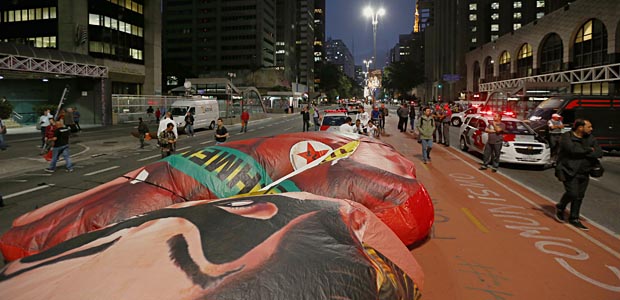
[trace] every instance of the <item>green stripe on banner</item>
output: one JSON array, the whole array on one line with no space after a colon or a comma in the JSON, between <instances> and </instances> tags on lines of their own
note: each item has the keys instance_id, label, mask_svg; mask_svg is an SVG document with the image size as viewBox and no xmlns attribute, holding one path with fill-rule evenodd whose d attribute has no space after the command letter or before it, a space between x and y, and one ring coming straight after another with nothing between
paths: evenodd
<instances>
[{"instance_id":1,"label":"green stripe on banner","mask_svg":"<svg viewBox=\"0 0 620 300\"><path fill-rule=\"evenodd\" d=\"M257 191L273 182L264 168L251 156L235 149L219 146L210 146L196 152L170 156L164 159L171 166L193 178L204 186L208 188L219 198L223 198ZM286 184L287 188L298 191L299 190L292 181Z\"/></svg>"}]
</instances>

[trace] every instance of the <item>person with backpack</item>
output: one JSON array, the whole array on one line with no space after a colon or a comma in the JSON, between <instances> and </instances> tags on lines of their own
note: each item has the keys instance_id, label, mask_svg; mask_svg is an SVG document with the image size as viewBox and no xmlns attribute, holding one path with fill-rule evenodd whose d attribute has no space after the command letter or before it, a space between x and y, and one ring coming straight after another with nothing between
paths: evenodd
<instances>
[{"instance_id":1,"label":"person with backpack","mask_svg":"<svg viewBox=\"0 0 620 300\"><path fill-rule=\"evenodd\" d=\"M417 132L419 132L419 136L422 143L422 159L424 164L425 164L431 161L430 157L430 153L432 149L433 143L433 133L435 129L435 120L431 114L431 110L428 106L424 110L424 114L418 120L416 128Z\"/></svg>"}]
</instances>

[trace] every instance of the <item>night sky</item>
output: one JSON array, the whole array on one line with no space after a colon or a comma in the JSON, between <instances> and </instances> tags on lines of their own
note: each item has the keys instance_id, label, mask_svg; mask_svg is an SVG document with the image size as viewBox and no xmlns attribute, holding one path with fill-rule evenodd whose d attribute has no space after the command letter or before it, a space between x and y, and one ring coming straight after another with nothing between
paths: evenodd
<instances>
[{"instance_id":1,"label":"night sky","mask_svg":"<svg viewBox=\"0 0 620 300\"><path fill-rule=\"evenodd\" d=\"M368 5L375 7L382 6L386 11L385 17L379 19L377 34L377 55L381 60L381 64L376 66L380 67L384 65L385 58L389 51L398 41L399 34L406 34L412 31L415 8L415 0L326 0L326 38L339 39L343 40L353 54L357 65L362 65L362 61L371 57L373 52L372 29L371 20L363 15L363 9Z\"/></svg>"}]
</instances>

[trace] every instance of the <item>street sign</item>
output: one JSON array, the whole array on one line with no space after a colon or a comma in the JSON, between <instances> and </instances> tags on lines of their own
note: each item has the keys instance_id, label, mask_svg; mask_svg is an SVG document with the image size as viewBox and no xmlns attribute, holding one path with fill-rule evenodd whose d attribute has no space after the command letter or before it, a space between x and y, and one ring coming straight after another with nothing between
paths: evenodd
<instances>
[{"instance_id":1,"label":"street sign","mask_svg":"<svg viewBox=\"0 0 620 300\"><path fill-rule=\"evenodd\" d=\"M461 78L460 74L443 74L442 78L444 81L455 82L460 80Z\"/></svg>"}]
</instances>

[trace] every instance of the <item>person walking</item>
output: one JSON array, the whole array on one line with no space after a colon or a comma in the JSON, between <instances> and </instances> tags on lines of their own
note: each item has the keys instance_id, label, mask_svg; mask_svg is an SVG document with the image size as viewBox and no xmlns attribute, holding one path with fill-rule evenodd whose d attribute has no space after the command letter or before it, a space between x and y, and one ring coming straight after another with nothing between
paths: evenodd
<instances>
[{"instance_id":1,"label":"person walking","mask_svg":"<svg viewBox=\"0 0 620 300\"><path fill-rule=\"evenodd\" d=\"M46 129L50 124L49 119L55 117L51 115L51 114L49 109L46 109L40 117L39 119L41 138L41 144L40 148L44 148L45 146L45 135Z\"/></svg>"},{"instance_id":2,"label":"person walking","mask_svg":"<svg viewBox=\"0 0 620 300\"><path fill-rule=\"evenodd\" d=\"M301 113L302 117L302 123L303 121L302 130L304 132L309 131L310 119L310 115L309 111L308 106L306 106Z\"/></svg>"},{"instance_id":3,"label":"person walking","mask_svg":"<svg viewBox=\"0 0 620 300\"><path fill-rule=\"evenodd\" d=\"M229 136L229 134L226 128L223 124L223 122L222 118L218 118L217 121L217 127L215 133L215 137L216 145L221 144L225 142Z\"/></svg>"},{"instance_id":4,"label":"person walking","mask_svg":"<svg viewBox=\"0 0 620 300\"><path fill-rule=\"evenodd\" d=\"M435 107L434 117L435 121L435 127L434 136L433 140L439 144L443 144L443 121L445 118L445 112L441 106L441 105L437 104Z\"/></svg>"},{"instance_id":5,"label":"person walking","mask_svg":"<svg viewBox=\"0 0 620 300\"><path fill-rule=\"evenodd\" d=\"M589 173L598 161L603 155L602 150L592 134L593 127L590 120L576 119L570 131L561 135L560 141L558 161L556 168L556 177L563 183L565 191L556 207L555 219L563 223L565 219L564 212L568 204L571 204L568 222L575 227L585 231L589 229L579 221L580 209L587 188L589 183Z\"/></svg>"},{"instance_id":6,"label":"person walking","mask_svg":"<svg viewBox=\"0 0 620 300\"><path fill-rule=\"evenodd\" d=\"M80 113L77 109L77 107L74 107L73 110L73 120L77 129L78 132L82 131L81 130L80 123L79 125L80 119Z\"/></svg>"},{"instance_id":7,"label":"person walking","mask_svg":"<svg viewBox=\"0 0 620 300\"><path fill-rule=\"evenodd\" d=\"M158 136L159 143L160 145L162 158L164 158L171 155L175 152L176 148L176 143L177 137L174 133L174 126L172 123L168 123L165 130L161 132Z\"/></svg>"},{"instance_id":8,"label":"person walking","mask_svg":"<svg viewBox=\"0 0 620 300\"><path fill-rule=\"evenodd\" d=\"M562 121L561 115L554 113L552 116L551 120L548 121L549 140L551 151L551 157L552 165L557 165L558 154L560 149L559 145L560 139L564 125Z\"/></svg>"},{"instance_id":9,"label":"person walking","mask_svg":"<svg viewBox=\"0 0 620 300\"><path fill-rule=\"evenodd\" d=\"M491 121L485 130L488 135L487 142L484 149L483 160L483 165L478 169L482 170L486 170L491 163L493 173L498 171L500 158L503 141L503 134L505 130L505 125L501 121L502 115L499 113L495 113L492 122Z\"/></svg>"},{"instance_id":10,"label":"person walking","mask_svg":"<svg viewBox=\"0 0 620 300\"><path fill-rule=\"evenodd\" d=\"M185 130L188 136L193 137L194 135L194 128L193 130L194 121L195 121L193 116L191 112L189 111L187 111L185 116L184 118L185 126Z\"/></svg>"},{"instance_id":11,"label":"person walking","mask_svg":"<svg viewBox=\"0 0 620 300\"><path fill-rule=\"evenodd\" d=\"M409 113L409 111L406 104L404 102L397 110L397 114L399 118L398 127L401 133L406 131L407 121Z\"/></svg>"},{"instance_id":12,"label":"person walking","mask_svg":"<svg viewBox=\"0 0 620 300\"><path fill-rule=\"evenodd\" d=\"M156 108L158 109L155 112L155 114L156 122L160 122L161 112L160 108Z\"/></svg>"},{"instance_id":13,"label":"person walking","mask_svg":"<svg viewBox=\"0 0 620 300\"><path fill-rule=\"evenodd\" d=\"M7 148L7 144L6 144L4 139L7 129L7 128L3 121L2 120L1 116L0 119L0 149L1 151L5 151Z\"/></svg>"},{"instance_id":14,"label":"person walking","mask_svg":"<svg viewBox=\"0 0 620 300\"><path fill-rule=\"evenodd\" d=\"M50 126L49 124L46 128L45 137L45 146L41 149L40 154L40 155L44 155L48 153L48 151L52 150L52 149L54 145L54 137L56 128L56 122L54 118L50 118L49 120Z\"/></svg>"},{"instance_id":15,"label":"person walking","mask_svg":"<svg viewBox=\"0 0 620 300\"><path fill-rule=\"evenodd\" d=\"M141 117L139 118L138 131L140 143L140 149L143 149L145 145L145 140L146 134L150 133L149 132L149 129L147 125L143 120Z\"/></svg>"},{"instance_id":16,"label":"person walking","mask_svg":"<svg viewBox=\"0 0 620 300\"><path fill-rule=\"evenodd\" d=\"M380 111L379 126L379 130L383 132L381 133L385 133L385 123L386 119L389 114L389 112L388 108L385 107L385 104L381 104Z\"/></svg>"},{"instance_id":17,"label":"person walking","mask_svg":"<svg viewBox=\"0 0 620 300\"><path fill-rule=\"evenodd\" d=\"M249 112L246 110L244 110L241 115L241 131L239 132L247 132L247 128L250 117Z\"/></svg>"},{"instance_id":18,"label":"person walking","mask_svg":"<svg viewBox=\"0 0 620 300\"><path fill-rule=\"evenodd\" d=\"M433 144L433 132L435 128L434 119L431 113L431 108L426 107L422 116L418 120L416 124L416 131L419 132L419 139L422 145L422 159L425 164L431 161L430 154Z\"/></svg>"},{"instance_id":19,"label":"person walking","mask_svg":"<svg viewBox=\"0 0 620 300\"><path fill-rule=\"evenodd\" d=\"M60 155L62 155L65 161L65 165L67 172L73 172L73 165L70 158L69 145L70 129L65 126L62 120L57 120L55 126L57 127L54 131L54 137L51 138L54 142L54 145L52 149L52 159L48 168L44 169L47 172L53 173L56 169L56 165Z\"/></svg>"}]
</instances>

